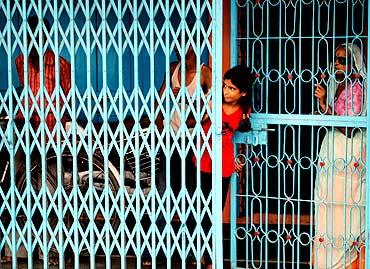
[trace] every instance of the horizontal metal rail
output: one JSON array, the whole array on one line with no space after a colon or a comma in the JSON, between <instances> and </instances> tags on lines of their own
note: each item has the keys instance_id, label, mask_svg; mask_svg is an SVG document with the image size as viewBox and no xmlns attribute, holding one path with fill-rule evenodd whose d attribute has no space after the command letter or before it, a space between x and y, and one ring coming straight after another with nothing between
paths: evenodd
<instances>
[{"instance_id":1,"label":"horizontal metal rail","mask_svg":"<svg viewBox=\"0 0 370 269\"><path fill-rule=\"evenodd\" d=\"M324 115L300 114L270 114L256 113L251 116L252 120L257 120L266 124L277 125L286 125L309 126L321 126L342 127L346 127L367 128L367 121L366 117L337 116L333 115Z\"/></svg>"}]
</instances>

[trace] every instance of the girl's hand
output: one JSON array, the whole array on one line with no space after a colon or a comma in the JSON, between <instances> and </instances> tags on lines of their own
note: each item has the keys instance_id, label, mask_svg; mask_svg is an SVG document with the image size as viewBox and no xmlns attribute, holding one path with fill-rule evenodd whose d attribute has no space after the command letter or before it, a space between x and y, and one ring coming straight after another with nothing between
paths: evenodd
<instances>
[{"instance_id":1,"label":"girl's hand","mask_svg":"<svg viewBox=\"0 0 370 269\"><path fill-rule=\"evenodd\" d=\"M239 173L242 172L243 168L245 165L240 159L241 158L236 158L235 163L235 172Z\"/></svg>"},{"instance_id":2,"label":"girl's hand","mask_svg":"<svg viewBox=\"0 0 370 269\"><path fill-rule=\"evenodd\" d=\"M247 119L248 117L249 119L252 112L252 106L249 106L247 111L246 115Z\"/></svg>"}]
</instances>

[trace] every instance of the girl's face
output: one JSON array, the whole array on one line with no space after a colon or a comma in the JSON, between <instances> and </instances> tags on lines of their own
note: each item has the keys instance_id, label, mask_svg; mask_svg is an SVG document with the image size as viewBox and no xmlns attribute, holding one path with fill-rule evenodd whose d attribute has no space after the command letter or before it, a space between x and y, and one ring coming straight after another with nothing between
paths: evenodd
<instances>
[{"instance_id":1,"label":"girl's face","mask_svg":"<svg viewBox=\"0 0 370 269\"><path fill-rule=\"evenodd\" d=\"M246 96L247 93L243 92L240 91L237 86L236 86L232 83L230 79L225 79L224 81L223 94L224 98L224 102L233 104L237 104L240 98L244 96Z\"/></svg>"}]
</instances>

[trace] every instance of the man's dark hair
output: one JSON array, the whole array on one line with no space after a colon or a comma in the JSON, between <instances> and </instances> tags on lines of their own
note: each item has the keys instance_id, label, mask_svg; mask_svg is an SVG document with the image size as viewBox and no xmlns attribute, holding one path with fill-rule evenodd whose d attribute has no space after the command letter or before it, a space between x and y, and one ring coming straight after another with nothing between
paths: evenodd
<instances>
[{"instance_id":1,"label":"man's dark hair","mask_svg":"<svg viewBox=\"0 0 370 269\"><path fill-rule=\"evenodd\" d=\"M32 64L36 69L37 70L39 70L39 56L37 52L36 48L33 47L31 50L29 57L30 61ZM39 21L39 17L34 15L35 16L30 16L27 21L32 33L34 34L38 25ZM46 28L48 33L49 33L51 28L50 25L49 21L47 19L43 18L42 21ZM43 33L42 29L39 33Z\"/></svg>"},{"instance_id":2,"label":"man's dark hair","mask_svg":"<svg viewBox=\"0 0 370 269\"><path fill-rule=\"evenodd\" d=\"M28 24L31 29L32 32L36 32L35 31L39 22L39 20L38 16L34 15L30 17L29 17L27 21ZM50 32L51 26L50 27L50 22L45 18L42 19L42 20L48 32Z\"/></svg>"}]
</instances>

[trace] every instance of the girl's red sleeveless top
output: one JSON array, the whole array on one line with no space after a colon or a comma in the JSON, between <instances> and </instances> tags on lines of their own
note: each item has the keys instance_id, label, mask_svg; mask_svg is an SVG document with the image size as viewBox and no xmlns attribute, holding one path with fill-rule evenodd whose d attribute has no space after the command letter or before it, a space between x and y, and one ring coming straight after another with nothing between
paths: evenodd
<instances>
[{"instance_id":1,"label":"girl's red sleeveless top","mask_svg":"<svg viewBox=\"0 0 370 269\"><path fill-rule=\"evenodd\" d=\"M233 172L234 172L235 168L234 162L235 158L234 150L233 137L234 133L237 129L240 122L242 118L243 112L241 108L229 115L225 113L224 108L222 111L222 127L223 125L222 134L222 177L230 177ZM200 170L203 172L212 173L212 160L208 148L205 148L204 154L202 156L200 162ZM210 131L211 123L210 119L203 124L203 129L206 135ZM211 139L208 140L210 148L212 148L212 143ZM193 161L195 165L197 165L195 156L193 156ZM203 140L202 145L205 144Z\"/></svg>"}]
</instances>

